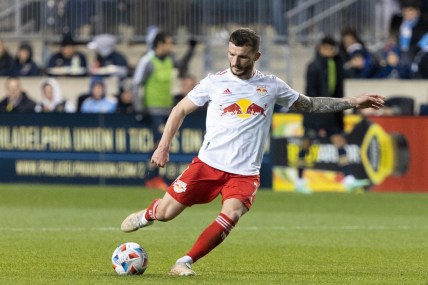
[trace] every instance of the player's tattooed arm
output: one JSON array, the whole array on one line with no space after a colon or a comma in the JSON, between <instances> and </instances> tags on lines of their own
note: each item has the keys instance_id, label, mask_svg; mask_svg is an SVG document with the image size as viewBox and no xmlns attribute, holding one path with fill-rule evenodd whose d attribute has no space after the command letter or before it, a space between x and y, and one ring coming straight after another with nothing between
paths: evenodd
<instances>
[{"instance_id":1,"label":"player's tattooed arm","mask_svg":"<svg viewBox=\"0 0 428 285\"><path fill-rule=\"evenodd\" d=\"M377 110L383 107L385 98L384 96L376 93L366 93L353 97L341 98L319 97L310 97L300 94L297 100L293 104L290 108L290 110L295 111L318 113L336 112L341 111L352 108L362 109L365 108L372 108Z\"/></svg>"},{"instance_id":2,"label":"player's tattooed arm","mask_svg":"<svg viewBox=\"0 0 428 285\"><path fill-rule=\"evenodd\" d=\"M298 98L291 107L290 110L295 111L318 113L338 112L355 107L351 104L351 100L346 98L341 98L319 97L310 97L300 94Z\"/></svg>"}]
</instances>

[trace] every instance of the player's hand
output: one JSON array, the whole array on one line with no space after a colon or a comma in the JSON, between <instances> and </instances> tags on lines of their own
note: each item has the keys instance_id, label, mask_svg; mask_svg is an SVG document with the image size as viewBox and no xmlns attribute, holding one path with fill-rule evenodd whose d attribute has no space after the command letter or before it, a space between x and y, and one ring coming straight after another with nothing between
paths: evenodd
<instances>
[{"instance_id":1,"label":"player's hand","mask_svg":"<svg viewBox=\"0 0 428 285\"><path fill-rule=\"evenodd\" d=\"M351 98L351 103L354 107L358 109L371 108L378 110L384 106L384 102L385 98L384 96L376 93L365 93L367 94L363 94L356 97Z\"/></svg>"},{"instance_id":2,"label":"player's hand","mask_svg":"<svg viewBox=\"0 0 428 285\"><path fill-rule=\"evenodd\" d=\"M159 167L165 167L169 160L169 154L168 150L162 147L158 147L153 154L150 162Z\"/></svg>"}]
</instances>

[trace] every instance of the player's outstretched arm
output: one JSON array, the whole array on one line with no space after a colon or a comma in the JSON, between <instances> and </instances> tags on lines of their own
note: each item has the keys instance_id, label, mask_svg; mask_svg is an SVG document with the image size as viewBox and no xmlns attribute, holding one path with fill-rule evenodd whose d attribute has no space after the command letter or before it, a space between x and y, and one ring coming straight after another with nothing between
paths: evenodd
<instances>
[{"instance_id":1,"label":"player's outstretched arm","mask_svg":"<svg viewBox=\"0 0 428 285\"><path fill-rule=\"evenodd\" d=\"M169 159L169 148L172 140L174 136L177 132L183 121L186 116L198 108L191 100L185 97L173 108L169 116L163 132L162 137L159 143L157 148L152 156L151 161L154 164L159 167L164 167L168 163Z\"/></svg>"},{"instance_id":2,"label":"player's outstretched arm","mask_svg":"<svg viewBox=\"0 0 428 285\"><path fill-rule=\"evenodd\" d=\"M384 106L384 101L385 97L379 94L375 93L368 93L353 97L341 98L319 97L310 97L300 94L297 100L293 104L289 110L296 111L317 113L321 113L336 112L341 111L352 108L362 109L365 108L370 108L379 109Z\"/></svg>"}]
</instances>

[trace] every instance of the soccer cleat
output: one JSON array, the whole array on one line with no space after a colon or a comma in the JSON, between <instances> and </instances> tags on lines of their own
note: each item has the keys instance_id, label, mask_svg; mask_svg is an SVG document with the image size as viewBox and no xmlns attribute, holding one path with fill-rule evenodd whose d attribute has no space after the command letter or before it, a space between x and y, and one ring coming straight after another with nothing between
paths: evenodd
<instances>
[{"instance_id":1,"label":"soccer cleat","mask_svg":"<svg viewBox=\"0 0 428 285\"><path fill-rule=\"evenodd\" d=\"M169 273L170 276L194 276L197 274L191 269L191 265L189 263L179 262L174 264Z\"/></svg>"},{"instance_id":2,"label":"soccer cleat","mask_svg":"<svg viewBox=\"0 0 428 285\"><path fill-rule=\"evenodd\" d=\"M160 177L157 177L150 179L145 182L145 185L146 187L160 190L167 191L168 187L168 184Z\"/></svg>"},{"instance_id":3,"label":"soccer cleat","mask_svg":"<svg viewBox=\"0 0 428 285\"><path fill-rule=\"evenodd\" d=\"M145 209L131 214L126 218L125 218L121 225L121 230L124 232L132 232L137 230L143 227L145 227L149 226L153 224L153 221L147 221L146 223L142 222L142 217L144 217L147 209Z\"/></svg>"}]
</instances>

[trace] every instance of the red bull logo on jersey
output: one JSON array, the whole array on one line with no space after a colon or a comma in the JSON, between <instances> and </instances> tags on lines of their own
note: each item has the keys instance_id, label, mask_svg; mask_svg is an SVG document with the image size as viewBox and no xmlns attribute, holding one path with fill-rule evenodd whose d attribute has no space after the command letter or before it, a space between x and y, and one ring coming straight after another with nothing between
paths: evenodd
<instances>
[{"instance_id":1,"label":"red bull logo on jersey","mask_svg":"<svg viewBox=\"0 0 428 285\"><path fill-rule=\"evenodd\" d=\"M256 91L259 95L263 95L267 94L267 91L266 86L257 86Z\"/></svg>"},{"instance_id":2,"label":"red bull logo on jersey","mask_svg":"<svg viewBox=\"0 0 428 285\"><path fill-rule=\"evenodd\" d=\"M237 102L225 107L221 106L222 107L222 111L221 116L228 115L233 115L244 119L249 118L252 116L260 115L265 116L265 111L267 107L267 103L262 107L251 101L247 99L241 99L237 101Z\"/></svg>"}]
</instances>

